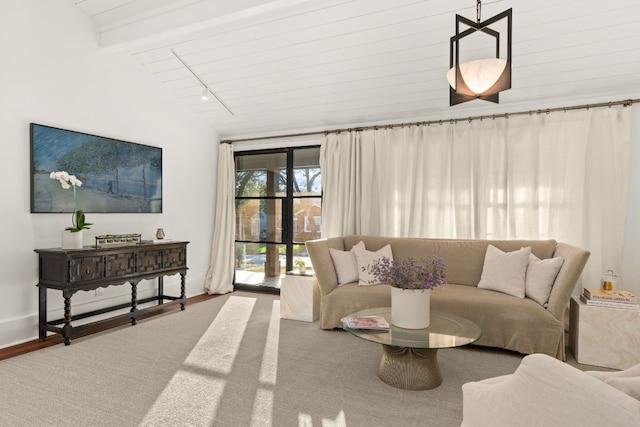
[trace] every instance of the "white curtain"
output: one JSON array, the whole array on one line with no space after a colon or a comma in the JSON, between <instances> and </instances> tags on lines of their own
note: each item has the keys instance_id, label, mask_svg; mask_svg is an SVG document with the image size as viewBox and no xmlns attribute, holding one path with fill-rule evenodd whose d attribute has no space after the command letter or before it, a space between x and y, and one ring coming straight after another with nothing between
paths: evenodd
<instances>
[{"instance_id":1,"label":"white curtain","mask_svg":"<svg viewBox=\"0 0 640 427\"><path fill-rule=\"evenodd\" d=\"M209 294L221 294L233 292L234 260L235 216L235 168L232 144L220 144L218 159L218 173L214 232L211 253L210 267L205 279L205 288Z\"/></svg>"},{"instance_id":2,"label":"white curtain","mask_svg":"<svg viewBox=\"0 0 640 427\"><path fill-rule=\"evenodd\" d=\"M411 126L327 134L322 144L320 160L323 180L323 237L356 234L389 236L493 239L554 239L576 245L592 252L583 277L592 286L597 286L603 270L621 271L630 156L630 107L515 116L505 119L446 122L424 126Z\"/></svg>"}]
</instances>

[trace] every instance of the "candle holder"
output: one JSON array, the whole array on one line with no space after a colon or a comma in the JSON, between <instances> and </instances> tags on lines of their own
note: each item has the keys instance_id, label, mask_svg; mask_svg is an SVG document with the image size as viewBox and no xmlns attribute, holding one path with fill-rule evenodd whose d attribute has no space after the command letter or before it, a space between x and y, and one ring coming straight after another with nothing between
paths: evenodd
<instances>
[{"instance_id":1,"label":"candle holder","mask_svg":"<svg viewBox=\"0 0 640 427\"><path fill-rule=\"evenodd\" d=\"M614 290L615 286L616 277L617 277L613 271L612 270L608 270L605 274L604 273L601 280L602 288L602 289L606 291L610 291Z\"/></svg>"}]
</instances>

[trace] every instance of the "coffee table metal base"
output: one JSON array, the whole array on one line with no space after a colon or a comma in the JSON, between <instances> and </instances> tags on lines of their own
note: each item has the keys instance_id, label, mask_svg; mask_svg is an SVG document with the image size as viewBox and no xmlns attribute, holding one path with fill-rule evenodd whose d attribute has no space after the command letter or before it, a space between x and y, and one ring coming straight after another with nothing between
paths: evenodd
<instances>
[{"instance_id":1,"label":"coffee table metal base","mask_svg":"<svg viewBox=\"0 0 640 427\"><path fill-rule=\"evenodd\" d=\"M382 345L383 349L383 353L378 374L379 378L384 382L394 387L407 390L426 390L438 387L442 382L442 377L437 359L437 349L423 349L405 348L386 345Z\"/></svg>"}]
</instances>

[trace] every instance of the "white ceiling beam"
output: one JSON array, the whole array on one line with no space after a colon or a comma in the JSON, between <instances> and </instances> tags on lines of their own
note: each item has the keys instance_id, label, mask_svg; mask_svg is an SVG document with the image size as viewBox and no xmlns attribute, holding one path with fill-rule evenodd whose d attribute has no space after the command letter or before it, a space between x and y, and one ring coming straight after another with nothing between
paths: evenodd
<instances>
[{"instance_id":1,"label":"white ceiling beam","mask_svg":"<svg viewBox=\"0 0 640 427\"><path fill-rule=\"evenodd\" d=\"M207 2L187 3L180 7L165 7L153 10L145 14L134 16L101 28L100 33L100 46L108 50L131 50L149 43L165 40L247 19L278 12L288 8L300 7L314 2L311 0L235 0L231 2Z\"/></svg>"}]
</instances>

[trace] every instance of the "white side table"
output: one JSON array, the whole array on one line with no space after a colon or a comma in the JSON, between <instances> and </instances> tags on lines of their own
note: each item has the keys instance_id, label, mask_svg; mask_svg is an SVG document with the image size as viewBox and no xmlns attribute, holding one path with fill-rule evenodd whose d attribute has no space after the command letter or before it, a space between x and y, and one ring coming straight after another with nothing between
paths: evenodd
<instances>
[{"instance_id":1,"label":"white side table","mask_svg":"<svg viewBox=\"0 0 640 427\"><path fill-rule=\"evenodd\" d=\"M280 306L281 318L311 322L318 320L319 316L319 303L320 297L319 288L315 286L313 276L288 273L281 279L280 296Z\"/></svg>"},{"instance_id":2,"label":"white side table","mask_svg":"<svg viewBox=\"0 0 640 427\"><path fill-rule=\"evenodd\" d=\"M640 310L631 310L590 306L581 301L579 297L573 296L570 302L570 334L569 341L570 347L578 363L617 369L625 369L640 363Z\"/></svg>"}]
</instances>

